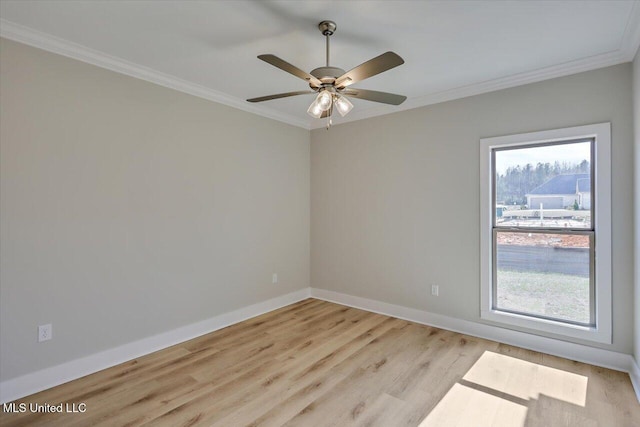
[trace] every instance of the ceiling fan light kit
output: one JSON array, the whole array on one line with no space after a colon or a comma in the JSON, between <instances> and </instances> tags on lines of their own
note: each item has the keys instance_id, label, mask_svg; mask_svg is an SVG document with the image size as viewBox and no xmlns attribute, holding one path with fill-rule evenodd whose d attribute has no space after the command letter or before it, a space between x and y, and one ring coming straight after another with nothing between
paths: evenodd
<instances>
[{"instance_id":1,"label":"ceiling fan light kit","mask_svg":"<svg viewBox=\"0 0 640 427\"><path fill-rule=\"evenodd\" d=\"M330 66L330 37L338 28L333 21L324 20L317 26L326 39L326 65L315 69L308 73L271 54L259 55L258 58L270 64L306 81L309 85L311 91L296 91L248 99L247 102L258 102L305 94L317 93L307 112L313 118L327 118L327 130L332 124L331 118L334 107L343 118L354 108L347 96L392 105L398 105L406 100L406 96L377 91L347 88L352 84L381 73L404 63L403 59L398 55L390 51L376 57L346 72L341 68Z\"/></svg>"},{"instance_id":2,"label":"ceiling fan light kit","mask_svg":"<svg viewBox=\"0 0 640 427\"><path fill-rule=\"evenodd\" d=\"M346 116L351 110L353 107L353 105L345 96L337 94L335 99L334 104L336 108L342 117Z\"/></svg>"},{"instance_id":3,"label":"ceiling fan light kit","mask_svg":"<svg viewBox=\"0 0 640 427\"><path fill-rule=\"evenodd\" d=\"M321 118L323 111L323 110L320 106L319 99L320 95L314 100L308 109L307 112L311 117L316 118Z\"/></svg>"}]
</instances>

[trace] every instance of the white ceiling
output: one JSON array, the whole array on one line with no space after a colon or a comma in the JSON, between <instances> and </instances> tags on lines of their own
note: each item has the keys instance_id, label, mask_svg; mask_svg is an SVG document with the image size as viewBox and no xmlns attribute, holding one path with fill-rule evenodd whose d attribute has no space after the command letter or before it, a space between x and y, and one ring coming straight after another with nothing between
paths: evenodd
<instances>
[{"instance_id":1,"label":"white ceiling","mask_svg":"<svg viewBox=\"0 0 640 427\"><path fill-rule=\"evenodd\" d=\"M306 71L324 65L324 38L317 29L318 21L333 19L339 28L331 39L331 64L347 70L390 49L405 59L404 65L358 83L354 87L403 94L409 98L399 108L355 99L355 108L347 117L333 119L336 124L602 67L632 60L640 42L640 1L261 1L57 1L23 1L3 0L0 4L0 36L12 39L305 128L322 127L325 121L310 119L305 112L313 97L308 95L251 104L244 99L270 94L307 89L306 83L256 58L258 54L272 53Z\"/></svg>"}]
</instances>

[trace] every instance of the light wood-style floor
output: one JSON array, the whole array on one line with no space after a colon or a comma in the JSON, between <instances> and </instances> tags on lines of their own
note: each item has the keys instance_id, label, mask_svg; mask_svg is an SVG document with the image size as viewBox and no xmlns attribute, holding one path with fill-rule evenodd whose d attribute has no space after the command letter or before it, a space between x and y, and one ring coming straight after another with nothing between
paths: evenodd
<instances>
[{"instance_id":1,"label":"light wood-style floor","mask_svg":"<svg viewBox=\"0 0 640 427\"><path fill-rule=\"evenodd\" d=\"M104 425L109 426L351 426L544 426L640 426L640 409L627 374L593 366L318 300L309 299L166 349L19 400L23 402L86 404L87 412L79 414L0 413L0 426L66 426Z\"/></svg>"}]
</instances>

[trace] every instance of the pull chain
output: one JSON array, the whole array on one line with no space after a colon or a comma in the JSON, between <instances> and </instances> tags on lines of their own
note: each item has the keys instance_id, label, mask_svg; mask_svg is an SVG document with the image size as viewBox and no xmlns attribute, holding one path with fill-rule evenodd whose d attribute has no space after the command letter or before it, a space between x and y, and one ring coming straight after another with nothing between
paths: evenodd
<instances>
[{"instance_id":1,"label":"pull chain","mask_svg":"<svg viewBox=\"0 0 640 427\"><path fill-rule=\"evenodd\" d=\"M326 41L326 67L330 67L330 37L332 33L331 32L327 32L325 33ZM327 122L326 128L328 131L332 124L332 118L331 120L334 100L332 96L332 101L330 107L328 111Z\"/></svg>"}]
</instances>

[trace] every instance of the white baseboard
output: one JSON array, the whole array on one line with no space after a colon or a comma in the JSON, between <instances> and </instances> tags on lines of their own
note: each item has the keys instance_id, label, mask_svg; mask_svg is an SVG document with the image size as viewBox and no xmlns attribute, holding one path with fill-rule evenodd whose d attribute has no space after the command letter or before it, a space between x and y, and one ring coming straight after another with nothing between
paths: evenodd
<instances>
[{"instance_id":1,"label":"white baseboard","mask_svg":"<svg viewBox=\"0 0 640 427\"><path fill-rule=\"evenodd\" d=\"M410 321L499 342L599 366L629 373L640 402L640 371L632 356L626 354L526 333L494 326L451 317L369 299L311 287L310 293L311 297L337 303Z\"/></svg>"},{"instance_id":2,"label":"white baseboard","mask_svg":"<svg viewBox=\"0 0 640 427\"><path fill-rule=\"evenodd\" d=\"M637 397L637 398L640 403L640 368L636 360L632 358L631 362L631 366L629 370L629 375Z\"/></svg>"},{"instance_id":3,"label":"white baseboard","mask_svg":"<svg viewBox=\"0 0 640 427\"><path fill-rule=\"evenodd\" d=\"M640 369L636 361L630 355L507 329L364 298L315 288L307 288L189 325L88 356L5 381L0 382L0 403L9 402L107 368L168 347L299 301L311 297L432 326L574 360L621 371L628 372L637 396L640 402Z\"/></svg>"},{"instance_id":4,"label":"white baseboard","mask_svg":"<svg viewBox=\"0 0 640 427\"><path fill-rule=\"evenodd\" d=\"M168 347L285 306L310 297L309 287L255 304L202 321L149 337L114 348L15 378L0 382L0 403L9 402L104 369Z\"/></svg>"}]
</instances>

